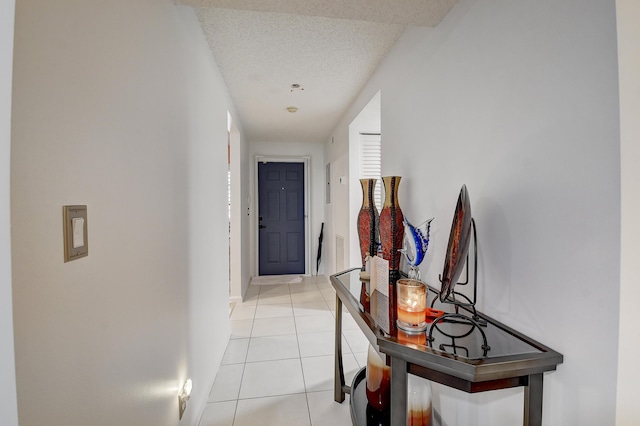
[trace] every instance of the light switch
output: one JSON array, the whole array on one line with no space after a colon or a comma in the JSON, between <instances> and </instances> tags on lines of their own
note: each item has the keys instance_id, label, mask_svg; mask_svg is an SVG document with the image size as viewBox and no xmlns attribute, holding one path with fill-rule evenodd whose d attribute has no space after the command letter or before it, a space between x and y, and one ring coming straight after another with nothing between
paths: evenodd
<instances>
[{"instance_id":1,"label":"light switch","mask_svg":"<svg viewBox=\"0 0 640 426\"><path fill-rule=\"evenodd\" d=\"M68 262L88 255L87 215L87 205L71 205L69 206L63 206L63 224L64 246L64 261Z\"/></svg>"},{"instance_id":2,"label":"light switch","mask_svg":"<svg viewBox=\"0 0 640 426\"><path fill-rule=\"evenodd\" d=\"M85 246L84 245L84 218L72 218L73 236L73 249Z\"/></svg>"}]
</instances>

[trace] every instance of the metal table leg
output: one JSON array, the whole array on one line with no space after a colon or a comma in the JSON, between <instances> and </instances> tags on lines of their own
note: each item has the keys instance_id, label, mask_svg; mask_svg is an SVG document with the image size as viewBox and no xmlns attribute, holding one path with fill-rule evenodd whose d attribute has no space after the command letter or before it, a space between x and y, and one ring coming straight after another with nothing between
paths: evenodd
<instances>
[{"instance_id":1,"label":"metal table leg","mask_svg":"<svg viewBox=\"0 0 640 426\"><path fill-rule=\"evenodd\" d=\"M391 396L390 401L391 426L405 426L407 423L407 389L408 381L407 362L397 357L391 357L391 383L390 392Z\"/></svg>"},{"instance_id":2,"label":"metal table leg","mask_svg":"<svg viewBox=\"0 0 640 426\"><path fill-rule=\"evenodd\" d=\"M334 384L334 401L341 403L345 400L345 390L346 388L344 374L342 352L342 335L341 331L342 327L342 303L338 296L336 296L335 334Z\"/></svg>"},{"instance_id":3,"label":"metal table leg","mask_svg":"<svg viewBox=\"0 0 640 426\"><path fill-rule=\"evenodd\" d=\"M528 384L524 390L524 426L541 426L542 422L543 385L543 373L533 374L528 376Z\"/></svg>"}]
</instances>

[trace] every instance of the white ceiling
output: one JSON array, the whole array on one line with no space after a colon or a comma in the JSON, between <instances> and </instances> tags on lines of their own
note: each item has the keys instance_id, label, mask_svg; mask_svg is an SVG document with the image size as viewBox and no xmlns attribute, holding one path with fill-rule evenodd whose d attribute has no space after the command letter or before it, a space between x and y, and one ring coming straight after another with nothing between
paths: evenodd
<instances>
[{"instance_id":1,"label":"white ceiling","mask_svg":"<svg viewBox=\"0 0 640 426\"><path fill-rule=\"evenodd\" d=\"M174 0L175 4L188 5L194 8L235 105L246 140L254 142L324 142L385 55L392 47L408 25L435 26L458 0ZM299 108L295 114L286 110L291 106ZM291 88L291 84L298 84L305 90Z\"/></svg>"}]
</instances>

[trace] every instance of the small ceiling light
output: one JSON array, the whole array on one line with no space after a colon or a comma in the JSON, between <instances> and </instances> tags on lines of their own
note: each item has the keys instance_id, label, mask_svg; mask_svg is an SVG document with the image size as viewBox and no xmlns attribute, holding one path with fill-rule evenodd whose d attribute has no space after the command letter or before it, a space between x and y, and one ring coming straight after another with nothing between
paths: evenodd
<instances>
[{"instance_id":1,"label":"small ceiling light","mask_svg":"<svg viewBox=\"0 0 640 426\"><path fill-rule=\"evenodd\" d=\"M291 106L286 108L288 112L293 113L297 112L298 110L298 108L294 106Z\"/></svg>"},{"instance_id":2,"label":"small ceiling light","mask_svg":"<svg viewBox=\"0 0 640 426\"><path fill-rule=\"evenodd\" d=\"M290 86L291 88L291 92L294 92L295 90L304 91L304 88L299 84L295 83Z\"/></svg>"}]
</instances>

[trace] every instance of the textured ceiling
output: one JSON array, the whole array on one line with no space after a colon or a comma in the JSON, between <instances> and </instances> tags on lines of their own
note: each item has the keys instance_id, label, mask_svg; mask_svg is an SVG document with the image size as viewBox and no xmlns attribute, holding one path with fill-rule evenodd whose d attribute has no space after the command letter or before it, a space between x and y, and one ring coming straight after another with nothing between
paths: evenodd
<instances>
[{"instance_id":1,"label":"textured ceiling","mask_svg":"<svg viewBox=\"0 0 640 426\"><path fill-rule=\"evenodd\" d=\"M436 25L457 0L328 0L175 0L175 3L194 7L213 54L229 89L247 139L256 142L324 142L346 109L352 102L387 52L391 49L407 25ZM295 114L286 110L291 106L299 108ZM301 89L291 89L291 84L299 84Z\"/></svg>"}]
</instances>

